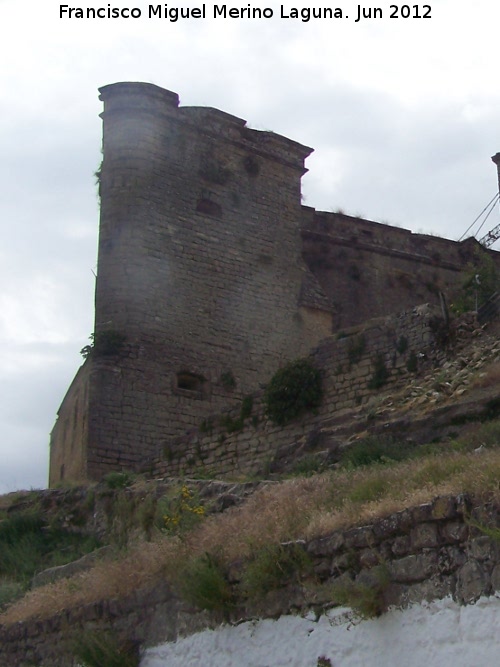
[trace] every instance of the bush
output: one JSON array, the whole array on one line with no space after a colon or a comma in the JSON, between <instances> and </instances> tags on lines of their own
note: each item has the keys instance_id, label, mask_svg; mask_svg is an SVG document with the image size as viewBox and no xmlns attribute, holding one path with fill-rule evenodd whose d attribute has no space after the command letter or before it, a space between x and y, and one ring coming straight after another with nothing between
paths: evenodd
<instances>
[{"instance_id":1,"label":"bush","mask_svg":"<svg viewBox=\"0 0 500 667\"><path fill-rule=\"evenodd\" d=\"M374 369L372 377L368 383L368 388L372 390L378 389L382 387L387 381L389 377L389 372L385 364L384 358L382 354L378 354L374 361Z\"/></svg>"},{"instance_id":2,"label":"bush","mask_svg":"<svg viewBox=\"0 0 500 667\"><path fill-rule=\"evenodd\" d=\"M162 530L170 534L178 534L186 532L194 528L206 515L206 510L194 493L184 483L180 490L169 496L162 497L158 502L156 510L157 518L156 522L158 527Z\"/></svg>"},{"instance_id":3,"label":"bush","mask_svg":"<svg viewBox=\"0 0 500 667\"><path fill-rule=\"evenodd\" d=\"M268 545L256 553L245 569L242 579L241 587L245 595L254 598L263 597L268 591L279 589L293 580L298 579L301 574L311 569L311 561L301 545L292 543L285 545Z\"/></svg>"},{"instance_id":4,"label":"bush","mask_svg":"<svg viewBox=\"0 0 500 667\"><path fill-rule=\"evenodd\" d=\"M307 359L299 359L278 370L271 380L264 393L264 402L266 414L275 424L284 425L296 418L304 412L318 407L321 403L322 397L322 391L321 372Z\"/></svg>"},{"instance_id":5,"label":"bush","mask_svg":"<svg viewBox=\"0 0 500 667\"><path fill-rule=\"evenodd\" d=\"M124 472L115 471L110 473L106 475L103 479L104 484L110 489L114 490L119 489L123 489L129 486L133 483L133 477L130 473Z\"/></svg>"},{"instance_id":6,"label":"bush","mask_svg":"<svg viewBox=\"0 0 500 667\"><path fill-rule=\"evenodd\" d=\"M188 602L201 609L220 612L227 616L234 603L232 590L221 563L218 558L208 553L203 556L192 560L180 575L180 588L181 594Z\"/></svg>"},{"instance_id":7,"label":"bush","mask_svg":"<svg viewBox=\"0 0 500 667\"><path fill-rule=\"evenodd\" d=\"M117 354L121 351L126 339L126 335L114 330L105 330L96 334L92 333L89 337L91 344L85 346L80 350L80 354L86 359L92 355L105 356L109 356Z\"/></svg>"},{"instance_id":8,"label":"bush","mask_svg":"<svg viewBox=\"0 0 500 667\"><path fill-rule=\"evenodd\" d=\"M390 582L386 566L380 565L371 570L366 577L366 581L345 581L332 584L332 596L335 602L339 605L350 607L361 619L370 619L381 615L385 608L384 593Z\"/></svg>"},{"instance_id":9,"label":"bush","mask_svg":"<svg viewBox=\"0 0 500 667\"><path fill-rule=\"evenodd\" d=\"M120 641L118 638L107 633L93 633L87 632L73 642L73 653L75 658L81 663L82 667L139 667L140 659L138 647L135 642L127 641Z\"/></svg>"},{"instance_id":10,"label":"bush","mask_svg":"<svg viewBox=\"0 0 500 667\"><path fill-rule=\"evenodd\" d=\"M413 444L387 436L369 436L359 440L344 450L341 459L341 464L346 467L356 468L362 466L370 465L376 463L385 463L404 460L412 455L415 449Z\"/></svg>"},{"instance_id":11,"label":"bush","mask_svg":"<svg viewBox=\"0 0 500 667\"><path fill-rule=\"evenodd\" d=\"M365 338L363 334L362 334L354 338L350 339L347 348L347 352L350 366L357 363L362 359L366 346L366 342Z\"/></svg>"}]
</instances>

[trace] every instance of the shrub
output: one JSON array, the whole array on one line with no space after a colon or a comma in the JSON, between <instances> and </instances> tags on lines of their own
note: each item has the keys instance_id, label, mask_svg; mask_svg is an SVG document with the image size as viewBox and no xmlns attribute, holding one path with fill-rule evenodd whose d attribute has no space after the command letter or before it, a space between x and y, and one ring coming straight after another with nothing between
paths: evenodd
<instances>
[{"instance_id":1,"label":"shrub","mask_svg":"<svg viewBox=\"0 0 500 667\"><path fill-rule=\"evenodd\" d=\"M183 571L180 576L180 588L181 594L188 602L201 609L220 612L227 616L234 603L232 589L227 579L221 563L218 558L206 552L205 555L192 560Z\"/></svg>"},{"instance_id":2,"label":"shrub","mask_svg":"<svg viewBox=\"0 0 500 667\"><path fill-rule=\"evenodd\" d=\"M361 360L366 348L366 342L365 338L363 334L358 336L350 339L348 344L347 351L349 362L351 365L357 363Z\"/></svg>"},{"instance_id":3,"label":"shrub","mask_svg":"<svg viewBox=\"0 0 500 667\"><path fill-rule=\"evenodd\" d=\"M396 344L396 349L399 355L400 354L404 354L408 348L408 340L406 336L402 335L401 335L398 340Z\"/></svg>"},{"instance_id":4,"label":"shrub","mask_svg":"<svg viewBox=\"0 0 500 667\"><path fill-rule=\"evenodd\" d=\"M257 552L245 568L241 585L243 592L249 597L256 598L264 596L268 591L279 589L294 580L298 579L301 574L311 569L311 561L301 545L292 543L285 545L268 545Z\"/></svg>"},{"instance_id":5,"label":"shrub","mask_svg":"<svg viewBox=\"0 0 500 667\"><path fill-rule=\"evenodd\" d=\"M351 608L358 616L364 619L370 619L381 615L385 608L384 593L389 584L389 577L387 569L384 565L380 565L370 570L364 581L344 581L332 584L332 597L337 604Z\"/></svg>"},{"instance_id":6,"label":"shrub","mask_svg":"<svg viewBox=\"0 0 500 667\"><path fill-rule=\"evenodd\" d=\"M233 390L236 386L236 381L232 372L230 370L222 373L220 377L220 383L225 390L229 391Z\"/></svg>"},{"instance_id":7,"label":"shrub","mask_svg":"<svg viewBox=\"0 0 500 667\"><path fill-rule=\"evenodd\" d=\"M359 440L344 450L341 457L341 464L345 466L354 468L375 463L385 463L404 460L412 454L415 448L411 443L388 436L369 436Z\"/></svg>"},{"instance_id":8,"label":"shrub","mask_svg":"<svg viewBox=\"0 0 500 667\"><path fill-rule=\"evenodd\" d=\"M248 395L243 398L241 406L240 416L243 421L248 418L252 415L253 405L253 395Z\"/></svg>"},{"instance_id":9,"label":"shrub","mask_svg":"<svg viewBox=\"0 0 500 667\"><path fill-rule=\"evenodd\" d=\"M93 633L87 632L73 642L73 653L75 658L81 663L82 667L139 667L140 659L138 647L136 643L131 641L121 641L116 637L108 633Z\"/></svg>"},{"instance_id":10,"label":"shrub","mask_svg":"<svg viewBox=\"0 0 500 667\"><path fill-rule=\"evenodd\" d=\"M115 471L106 475L103 479L104 484L110 489L114 490L117 489L123 489L129 486L133 483L133 477L130 473L117 471Z\"/></svg>"},{"instance_id":11,"label":"shrub","mask_svg":"<svg viewBox=\"0 0 500 667\"><path fill-rule=\"evenodd\" d=\"M368 383L368 388L372 390L378 389L384 385L387 381L389 377L389 372L385 364L384 358L382 354L378 354L374 361L374 369L372 377Z\"/></svg>"},{"instance_id":12,"label":"shrub","mask_svg":"<svg viewBox=\"0 0 500 667\"><path fill-rule=\"evenodd\" d=\"M184 484L179 491L170 497L164 497L159 500L157 507L157 525L164 531L171 534L177 534L185 532L191 529L205 517L205 509L193 492Z\"/></svg>"},{"instance_id":13,"label":"shrub","mask_svg":"<svg viewBox=\"0 0 500 667\"><path fill-rule=\"evenodd\" d=\"M324 457L319 456L316 454L311 453L304 456L294 463L290 471L291 476L308 476L319 473L325 469L326 465Z\"/></svg>"},{"instance_id":14,"label":"shrub","mask_svg":"<svg viewBox=\"0 0 500 667\"><path fill-rule=\"evenodd\" d=\"M80 350L80 354L86 359L91 355L108 356L118 354L121 350L126 338L124 334L114 330L105 330L96 334L92 333L89 337L91 344L85 346Z\"/></svg>"},{"instance_id":15,"label":"shrub","mask_svg":"<svg viewBox=\"0 0 500 667\"><path fill-rule=\"evenodd\" d=\"M321 372L307 359L299 359L278 370L271 380L264 393L264 403L267 416L275 423L279 425L284 425L296 418L305 411L316 408L321 404L322 396Z\"/></svg>"},{"instance_id":16,"label":"shrub","mask_svg":"<svg viewBox=\"0 0 500 667\"><path fill-rule=\"evenodd\" d=\"M416 373L418 369L418 359L416 353L413 351L411 351L407 360L406 365L407 371L411 373Z\"/></svg>"},{"instance_id":17,"label":"shrub","mask_svg":"<svg viewBox=\"0 0 500 667\"><path fill-rule=\"evenodd\" d=\"M332 663L330 659L324 656L319 656L317 660L317 666L315 667L332 667Z\"/></svg>"}]
</instances>

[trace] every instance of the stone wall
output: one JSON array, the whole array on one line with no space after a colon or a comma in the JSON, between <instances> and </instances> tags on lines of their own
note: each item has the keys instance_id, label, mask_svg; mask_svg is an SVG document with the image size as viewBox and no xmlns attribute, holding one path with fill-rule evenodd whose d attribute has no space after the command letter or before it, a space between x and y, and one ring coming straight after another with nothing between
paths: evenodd
<instances>
[{"instance_id":1,"label":"stone wall","mask_svg":"<svg viewBox=\"0 0 500 667\"><path fill-rule=\"evenodd\" d=\"M472 604L483 595L489 595L500 589L500 542L495 536L500 519L500 508L495 504L462 495L439 497L425 504L398 512L365 526L337 531L306 543L298 543L310 555L315 576L287 588L271 592L263 599L254 602L242 601L232 614L234 621L260 616L276 616L291 611L321 610L332 605L337 585L371 588L379 592L381 610L392 604L403 606L416 602L441 598L451 594L460 604ZM70 641L85 629L95 632L110 631L123 642L131 641L143 646L150 646L217 625L220 618L192 609L178 598L164 581L151 588L132 592L126 599L106 601L60 612L55 617L0 627L0 664L21 667L74 667ZM236 586L242 563L232 568L232 583ZM385 576L381 580L381 567Z\"/></svg>"},{"instance_id":2,"label":"stone wall","mask_svg":"<svg viewBox=\"0 0 500 667\"><path fill-rule=\"evenodd\" d=\"M413 233L409 230L339 213L327 213L304 207L302 234L304 259L331 303L334 313L334 329L356 325L371 318L412 307L416 304L427 302L438 305L441 293L445 294L450 304L463 283L463 271L469 265L476 264L482 254L492 258L500 268L500 259L498 253L486 250L472 237L460 243L439 237Z\"/></svg>"},{"instance_id":3,"label":"stone wall","mask_svg":"<svg viewBox=\"0 0 500 667\"><path fill-rule=\"evenodd\" d=\"M251 395L253 400L252 413L242 425L237 423L240 415L240 408L224 414L215 414L199 422L192 431L176 438L166 439L160 445L153 463L147 462L143 470L155 476L209 474L223 476L262 474L274 469L280 460L318 447L319 434L331 422L342 417L343 412L362 404L375 397L380 388L382 368L387 377L381 384L386 388L405 382L423 365L428 367L440 363L446 354L436 342L436 333L442 320L438 310L425 305L395 315L371 320L363 326L350 328L324 340L311 354L312 361L322 372L324 395L322 404L315 414L309 413L285 426L276 426L265 417L261 391Z\"/></svg>"},{"instance_id":4,"label":"stone wall","mask_svg":"<svg viewBox=\"0 0 500 667\"><path fill-rule=\"evenodd\" d=\"M86 453L88 434L88 412L91 365L86 363L80 368L68 390L58 411L58 417L51 433L50 442L50 457L49 486L53 486L59 482L69 480L77 482L87 479L87 460Z\"/></svg>"}]
</instances>

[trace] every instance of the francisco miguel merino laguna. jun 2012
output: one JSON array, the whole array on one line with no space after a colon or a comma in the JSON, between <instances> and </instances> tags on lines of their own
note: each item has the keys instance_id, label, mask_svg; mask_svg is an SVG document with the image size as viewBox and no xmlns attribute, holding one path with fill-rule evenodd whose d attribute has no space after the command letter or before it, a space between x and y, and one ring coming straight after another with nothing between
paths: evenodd
<instances>
[{"instance_id":1,"label":"francisco miguel merino laguna. jun 2012","mask_svg":"<svg viewBox=\"0 0 500 667\"><path fill-rule=\"evenodd\" d=\"M115 7L108 2L107 6L83 8L60 4L59 9L59 17L69 19L99 19L130 18L137 19L145 17L151 19L156 18L176 22L181 19L229 18L234 19L270 19L275 17L285 19L299 19L303 22L308 22L312 19L326 19L349 18L341 7L306 7L298 8L281 5L279 15L270 7L254 7L250 5L236 7L225 4L215 4L209 12L205 3L197 7L186 7L163 5L148 5L147 11L137 7ZM359 17L360 11L359 6L356 11Z\"/></svg>"}]
</instances>

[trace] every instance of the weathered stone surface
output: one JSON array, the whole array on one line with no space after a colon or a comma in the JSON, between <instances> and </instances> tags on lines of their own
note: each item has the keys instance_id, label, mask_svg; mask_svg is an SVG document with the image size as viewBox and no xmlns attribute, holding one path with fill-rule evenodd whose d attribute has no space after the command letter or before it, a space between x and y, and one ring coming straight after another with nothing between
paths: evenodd
<instances>
[{"instance_id":1,"label":"weathered stone surface","mask_svg":"<svg viewBox=\"0 0 500 667\"><path fill-rule=\"evenodd\" d=\"M391 562L388 566L391 579L396 582L405 583L412 583L421 581L427 578L433 571L437 564L438 560L437 553L433 551L426 551L416 555L411 555L401 559Z\"/></svg>"},{"instance_id":2,"label":"weathered stone surface","mask_svg":"<svg viewBox=\"0 0 500 667\"><path fill-rule=\"evenodd\" d=\"M404 535L396 537L393 541L391 550L393 555L397 557L404 556L410 552L411 548L411 540L410 535Z\"/></svg>"},{"instance_id":3,"label":"weathered stone surface","mask_svg":"<svg viewBox=\"0 0 500 667\"><path fill-rule=\"evenodd\" d=\"M370 527L366 526L347 531L344 536L345 546L347 549L354 548L373 547L376 542L373 529L370 525Z\"/></svg>"},{"instance_id":4,"label":"weathered stone surface","mask_svg":"<svg viewBox=\"0 0 500 667\"><path fill-rule=\"evenodd\" d=\"M420 523L411 531L411 535L410 537L412 550L417 550L429 547L434 547L439 543L438 534L438 529L436 523Z\"/></svg>"},{"instance_id":5,"label":"weathered stone surface","mask_svg":"<svg viewBox=\"0 0 500 667\"><path fill-rule=\"evenodd\" d=\"M466 556L463 550L457 547L448 546L440 549L438 555L438 565L437 565L439 573L444 574L449 574L454 572L466 562Z\"/></svg>"},{"instance_id":6,"label":"weathered stone surface","mask_svg":"<svg viewBox=\"0 0 500 667\"><path fill-rule=\"evenodd\" d=\"M463 604L471 604L478 600L481 595L488 593L490 588L490 581L487 574L479 562L474 560L468 560L458 572L456 592L456 598Z\"/></svg>"},{"instance_id":7,"label":"weathered stone surface","mask_svg":"<svg viewBox=\"0 0 500 667\"><path fill-rule=\"evenodd\" d=\"M500 591L500 564L496 564L491 574L491 582L492 590L495 591Z\"/></svg>"},{"instance_id":8,"label":"weathered stone surface","mask_svg":"<svg viewBox=\"0 0 500 667\"><path fill-rule=\"evenodd\" d=\"M440 529L441 542L450 543L463 542L468 538L469 530L468 525L458 521L452 521L444 524Z\"/></svg>"},{"instance_id":9,"label":"weathered stone surface","mask_svg":"<svg viewBox=\"0 0 500 667\"><path fill-rule=\"evenodd\" d=\"M485 535L470 540L468 547L469 554L472 558L481 561L491 560L495 559L498 553L498 544L491 538Z\"/></svg>"}]
</instances>

